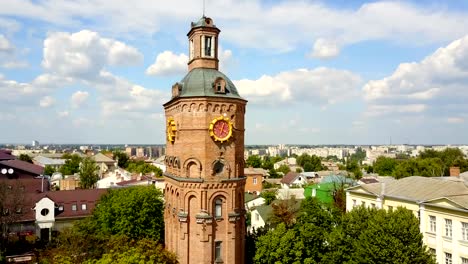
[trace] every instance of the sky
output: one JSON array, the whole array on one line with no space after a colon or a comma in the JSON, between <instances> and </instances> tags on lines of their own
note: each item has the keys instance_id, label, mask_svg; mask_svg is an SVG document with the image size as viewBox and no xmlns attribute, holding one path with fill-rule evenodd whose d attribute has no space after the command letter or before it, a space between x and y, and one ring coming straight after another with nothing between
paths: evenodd
<instances>
[{"instance_id":1,"label":"sky","mask_svg":"<svg viewBox=\"0 0 468 264\"><path fill-rule=\"evenodd\" d=\"M211 17L220 31L220 70L232 80L242 97L247 100L245 144L468 144L468 1L393 1L205 0L205 15ZM29 143L34 139L42 143L165 144L165 119L162 104L169 100L171 87L187 74L188 33L191 21L197 21L203 14L203 0L161 0L1 0L0 17L0 143Z\"/></svg>"}]
</instances>

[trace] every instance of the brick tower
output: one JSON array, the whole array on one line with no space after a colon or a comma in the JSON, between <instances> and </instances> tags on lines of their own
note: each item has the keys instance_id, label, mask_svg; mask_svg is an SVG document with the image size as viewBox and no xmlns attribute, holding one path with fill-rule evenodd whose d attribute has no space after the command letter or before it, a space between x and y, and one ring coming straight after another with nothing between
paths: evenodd
<instances>
[{"instance_id":1,"label":"brick tower","mask_svg":"<svg viewBox=\"0 0 468 264\"><path fill-rule=\"evenodd\" d=\"M244 199L245 178L243 174L244 162L244 115L247 101L240 97L235 86L228 77L218 71L218 36L220 31L210 18L203 17L197 22L191 24L191 28L187 35L189 40L189 52L188 73L182 80L172 86L172 99L164 105L167 128L166 171L164 175L166 180L165 193L165 241L167 249L177 254L181 264L195 264L226 263L231 264L244 263L245 216Z\"/></svg>"}]
</instances>

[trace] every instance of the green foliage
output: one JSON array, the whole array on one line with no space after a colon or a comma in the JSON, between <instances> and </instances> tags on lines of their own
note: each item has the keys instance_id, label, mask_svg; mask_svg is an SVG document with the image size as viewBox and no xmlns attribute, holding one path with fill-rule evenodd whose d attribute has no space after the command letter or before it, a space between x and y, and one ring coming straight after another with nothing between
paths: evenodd
<instances>
[{"instance_id":1,"label":"green foliage","mask_svg":"<svg viewBox=\"0 0 468 264\"><path fill-rule=\"evenodd\" d=\"M296 168L296 173L301 173L304 171L300 168Z\"/></svg>"},{"instance_id":2,"label":"green foliage","mask_svg":"<svg viewBox=\"0 0 468 264\"><path fill-rule=\"evenodd\" d=\"M366 151L364 150L360 147L359 146L356 150L356 152L349 157L348 160L359 163L357 164L362 164L362 162L366 157Z\"/></svg>"},{"instance_id":3,"label":"green foliage","mask_svg":"<svg viewBox=\"0 0 468 264\"><path fill-rule=\"evenodd\" d=\"M303 168L305 172L309 172L320 171L324 169L321 163L321 160L318 156L314 155L311 156L307 154L302 154L301 156L297 157L296 161L299 166L303 167Z\"/></svg>"},{"instance_id":4,"label":"green foliage","mask_svg":"<svg viewBox=\"0 0 468 264\"><path fill-rule=\"evenodd\" d=\"M115 237L107 244L110 246L102 256L102 258L95 260L89 260L84 263L87 264L138 264L143 263L154 264L158 263L174 264L178 263L177 258L174 254L167 251L156 241L149 239L134 240L123 237Z\"/></svg>"},{"instance_id":5,"label":"green foliage","mask_svg":"<svg viewBox=\"0 0 468 264\"><path fill-rule=\"evenodd\" d=\"M275 190L265 190L261 192L260 196L265 199L265 204L270 205L276 198L277 192L276 188Z\"/></svg>"},{"instance_id":6,"label":"green foliage","mask_svg":"<svg viewBox=\"0 0 468 264\"><path fill-rule=\"evenodd\" d=\"M129 160L129 158L126 153L119 151L114 151L113 154L113 158L118 161L118 166L122 168L126 168Z\"/></svg>"},{"instance_id":7,"label":"green foliage","mask_svg":"<svg viewBox=\"0 0 468 264\"><path fill-rule=\"evenodd\" d=\"M280 172L281 172L285 175L291 171L290 167L288 165L284 164L283 165L279 165L281 166L275 171Z\"/></svg>"},{"instance_id":8,"label":"green foliage","mask_svg":"<svg viewBox=\"0 0 468 264\"><path fill-rule=\"evenodd\" d=\"M280 176L274 168L273 168L269 170L269 178L281 178L281 174Z\"/></svg>"},{"instance_id":9,"label":"green foliage","mask_svg":"<svg viewBox=\"0 0 468 264\"><path fill-rule=\"evenodd\" d=\"M54 173L56 172L55 168L51 167L53 166L47 165L46 165L44 169L44 175L48 175L50 176Z\"/></svg>"},{"instance_id":10,"label":"green foliage","mask_svg":"<svg viewBox=\"0 0 468 264\"><path fill-rule=\"evenodd\" d=\"M79 171L80 177L80 187L84 189L88 189L93 188L96 183L99 179L98 170L99 172L99 167L97 166L95 161L89 157L87 157L82 160Z\"/></svg>"},{"instance_id":11,"label":"green foliage","mask_svg":"<svg viewBox=\"0 0 468 264\"><path fill-rule=\"evenodd\" d=\"M145 162L141 160L135 161L130 159L127 163L126 171L127 170L134 173L140 173L144 174L153 173L157 177L162 177L162 170L159 168L151 164Z\"/></svg>"},{"instance_id":12,"label":"green foliage","mask_svg":"<svg viewBox=\"0 0 468 264\"><path fill-rule=\"evenodd\" d=\"M18 158L18 159L29 163L33 163L32 159L29 155L25 154L20 154Z\"/></svg>"},{"instance_id":13,"label":"green foliage","mask_svg":"<svg viewBox=\"0 0 468 264\"><path fill-rule=\"evenodd\" d=\"M260 168L262 165L262 159L257 155L252 155L248 157L245 164L246 164L246 167Z\"/></svg>"},{"instance_id":14,"label":"green foliage","mask_svg":"<svg viewBox=\"0 0 468 264\"><path fill-rule=\"evenodd\" d=\"M360 179L362 176L362 172L357 160L354 160L348 159L346 165L346 171L353 173L355 179Z\"/></svg>"},{"instance_id":15,"label":"green foliage","mask_svg":"<svg viewBox=\"0 0 468 264\"><path fill-rule=\"evenodd\" d=\"M67 175L72 175L79 172L79 169L82 158L76 154L70 155L72 154L65 154L61 157L68 160L65 161L65 163L59 170L64 176Z\"/></svg>"},{"instance_id":16,"label":"green foliage","mask_svg":"<svg viewBox=\"0 0 468 264\"><path fill-rule=\"evenodd\" d=\"M392 175L393 172L398 163L397 162L394 158L390 158L382 156L379 156L376 160L373 165L374 169L375 172L382 176L388 176Z\"/></svg>"},{"instance_id":17,"label":"green foliage","mask_svg":"<svg viewBox=\"0 0 468 264\"><path fill-rule=\"evenodd\" d=\"M302 202L301 209L296 222L292 225L281 223L274 229L258 237L255 245L257 249L253 263L368 263L426 263L433 264L435 261L422 242L422 235L419 230L419 222L412 212L403 208L399 208L393 211L388 211L358 207L345 214L333 209L324 208L316 199L309 197Z\"/></svg>"},{"instance_id":18,"label":"green foliage","mask_svg":"<svg viewBox=\"0 0 468 264\"><path fill-rule=\"evenodd\" d=\"M96 233L112 235L124 235L133 238L141 238L146 237L158 241L162 241L164 232L163 207L164 205L162 192L158 189L152 186L139 186L127 188L117 189L112 189L102 197L97 208L93 211L92 221L96 229Z\"/></svg>"},{"instance_id":19,"label":"green foliage","mask_svg":"<svg viewBox=\"0 0 468 264\"><path fill-rule=\"evenodd\" d=\"M412 212L403 208L388 212L382 209L378 210L359 207L344 215L341 226L332 232L330 239L330 251L325 258L325 263L436 263L422 242L422 235L419 230L419 222Z\"/></svg>"}]
</instances>

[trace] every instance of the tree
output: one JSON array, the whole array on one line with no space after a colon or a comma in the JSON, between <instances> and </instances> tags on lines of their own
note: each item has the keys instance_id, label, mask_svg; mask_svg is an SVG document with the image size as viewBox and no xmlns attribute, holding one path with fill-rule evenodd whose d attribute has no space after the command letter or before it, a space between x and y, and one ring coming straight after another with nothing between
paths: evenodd
<instances>
[{"instance_id":1,"label":"tree","mask_svg":"<svg viewBox=\"0 0 468 264\"><path fill-rule=\"evenodd\" d=\"M24 193L24 187L19 180L0 180L0 257L5 250L8 242L8 235L10 226L17 221L20 217L22 212L26 212L28 208L24 208L26 203L26 199Z\"/></svg>"},{"instance_id":2,"label":"tree","mask_svg":"<svg viewBox=\"0 0 468 264\"><path fill-rule=\"evenodd\" d=\"M273 227L274 227L280 223L284 223L288 227L293 225L295 223L297 215L299 211L300 206L300 202L293 197L286 200L279 200L271 204L272 208L272 215L269 220Z\"/></svg>"},{"instance_id":3,"label":"tree","mask_svg":"<svg viewBox=\"0 0 468 264\"><path fill-rule=\"evenodd\" d=\"M162 177L162 170L159 168L153 165L140 160L136 161L130 160L126 163L127 165L126 169L131 172L136 173L143 173L141 174L153 173L157 177Z\"/></svg>"},{"instance_id":4,"label":"tree","mask_svg":"<svg viewBox=\"0 0 468 264\"><path fill-rule=\"evenodd\" d=\"M304 171L302 169L298 167L297 169L296 167L296 173L301 173Z\"/></svg>"},{"instance_id":5,"label":"tree","mask_svg":"<svg viewBox=\"0 0 468 264\"><path fill-rule=\"evenodd\" d=\"M296 230L287 228L285 224L281 223L274 229L262 236L260 236L255 244L256 248L256 252L254 258L254 263L264 264L277 263L303 263L301 253L304 249L304 245L296 242L299 235Z\"/></svg>"},{"instance_id":6,"label":"tree","mask_svg":"<svg viewBox=\"0 0 468 264\"><path fill-rule=\"evenodd\" d=\"M268 175L269 173L269 178L281 178L281 177L273 167L271 170L270 168Z\"/></svg>"},{"instance_id":7,"label":"tree","mask_svg":"<svg viewBox=\"0 0 468 264\"><path fill-rule=\"evenodd\" d=\"M114 154L113 155L114 159L118 161L118 166L122 168L126 168L129 160L129 158L126 153L120 151L116 151L112 153Z\"/></svg>"},{"instance_id":8,"label":"tree","mask_svg":"<svg viewBox=\"0 0 468 264\"><path fill-rule=\"evenodd\" d=\"M304 153L296 159L297 163L299 166L303 167L304 171L307 172L319 171L323 170L322 163L321 165L321 160L318 156L314 155L310 156L310 155Z\"/></svg>"},{"instance_id":9,"label":"tree","mask_svg":"<svg viewBox=\"0 0 468 264\"><path fill-rule=\"evenodd\" d=\"M281 172L285 175L291 171L290 167L288 165L284 164L283 164L275 171Z\"/></svg>"},{"instance_id":10,"label":"tree","mask_svg":"<svg viewBox=\"0 0 468 264\"><path fill-rule=\"evenodd\" d=\"M266 205L270 205L276 198L277 192L276 188L275 190L266 190L261 192L260 197L264 198L265 202Z\"/></svg>"},{"instance_id":11,"label":"tree","mask_svg":"<svg viewBox=\"0 0 468 264\"><path fill-rule=\"evenodd\" d=\"M398 163L395 159L382 156L379 156L376 160L373 165L374 169L374 173L375 172L381 176L388 176L392 175Z\"/></svg>"},{"instance_id":12,"label":"tree","mask_svg":"<svg viewBox=\"0 0 468 264\"><path fill-rule=\"evenodd\" d=\"M262 166L262 162L261 158L257 155L252 155L248 157L246 161L246 165L247 167L260 168Z\"/></svg>"},{"instance_id":13,"label":"tree","mask_svg":"<svg viewBox=\"0 0 468 264\"><path fill-rule=\"evenodd\" d=\"M82 160L82 158L76 154L70 155L72 154L65 154L61 157L67 159L65 162L65 163L59 170L64 176L67 175L72 175L79 172L80 168L80 164Z\"/></svg>"},{"instance_id":14,"label":"tree","mask_svg":"<svg viewBox=\"0 0 468 264\"><path fill-rule=\"evenodd\" d=\"M33 163L32 159L29 155L25 154L20 154L20 157L19 155L18 159L29 163Z\"/></svg>"},{"instance_id":15,"label":"tree","mask_svg":"<svg viewBox=\"0 0 468 264\"><path fill-rule=\"evenodd\" d=\"M326 255L324 263L431 263L435 263L435 261L427 250L422 241L422 235L419 229L419 221L410 210L401 208L391 211L387 211L383 209L371 209L363 207L358 207L344 215L341 225L332 232L329 242L331 250Z\"/></svg>"},{"instance_id":16,"label":"tree","mask_svg":"<svg viewBox=\"0 0 468 264\"><path fill-rule=\"evenodd\" d=\"M116 189L112 189L100 199L99 205L95 209L91 220L96 228L95 232L103 234L114 235L124 235L133 238L150 238L157 241L163 241L164 227L163 211L164 205L162 192L153 186L137 186L128 188Z\"/></svg>"},{"instance_id":17,"label":"tree","mask_svg":"<svg viewBox=\"0 0 468 264\"><path fill-rule=\"evenodd\" d=\"M48 175L50 176L54 173L56 172L55 168L49 165L46 165L44 169L44 175Z\"/></svg>"},{"instance_id":18,"label":"tree","mask_svg":"<svg viewBox=\"0 0 468 264\"><path fill-rule=\"evenodd\" d=\"M97 166L95 161L89 157L87 157L82 160L81 165L79 170L80 178L80 187L84 189L88 189L93 188L96 183L99 179L98 170L99 172L99 167Z\"/></svg>"}]
</instances>

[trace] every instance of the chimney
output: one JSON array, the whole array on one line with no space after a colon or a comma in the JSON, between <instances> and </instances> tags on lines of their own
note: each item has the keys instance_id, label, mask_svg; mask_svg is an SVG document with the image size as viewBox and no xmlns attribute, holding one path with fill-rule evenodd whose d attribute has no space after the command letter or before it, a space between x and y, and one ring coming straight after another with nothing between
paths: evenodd
<instances>
[{"instance_id":1,"label":"chimney","mask_svg":"<svg viewBox=\"0 0 468 264\"><path fill-rule=\"evenodd\" d=\"M460 175L460 167L450 167L449 172L449 176L454 177L459 177Z\"/></svg>"}]
</instances>

